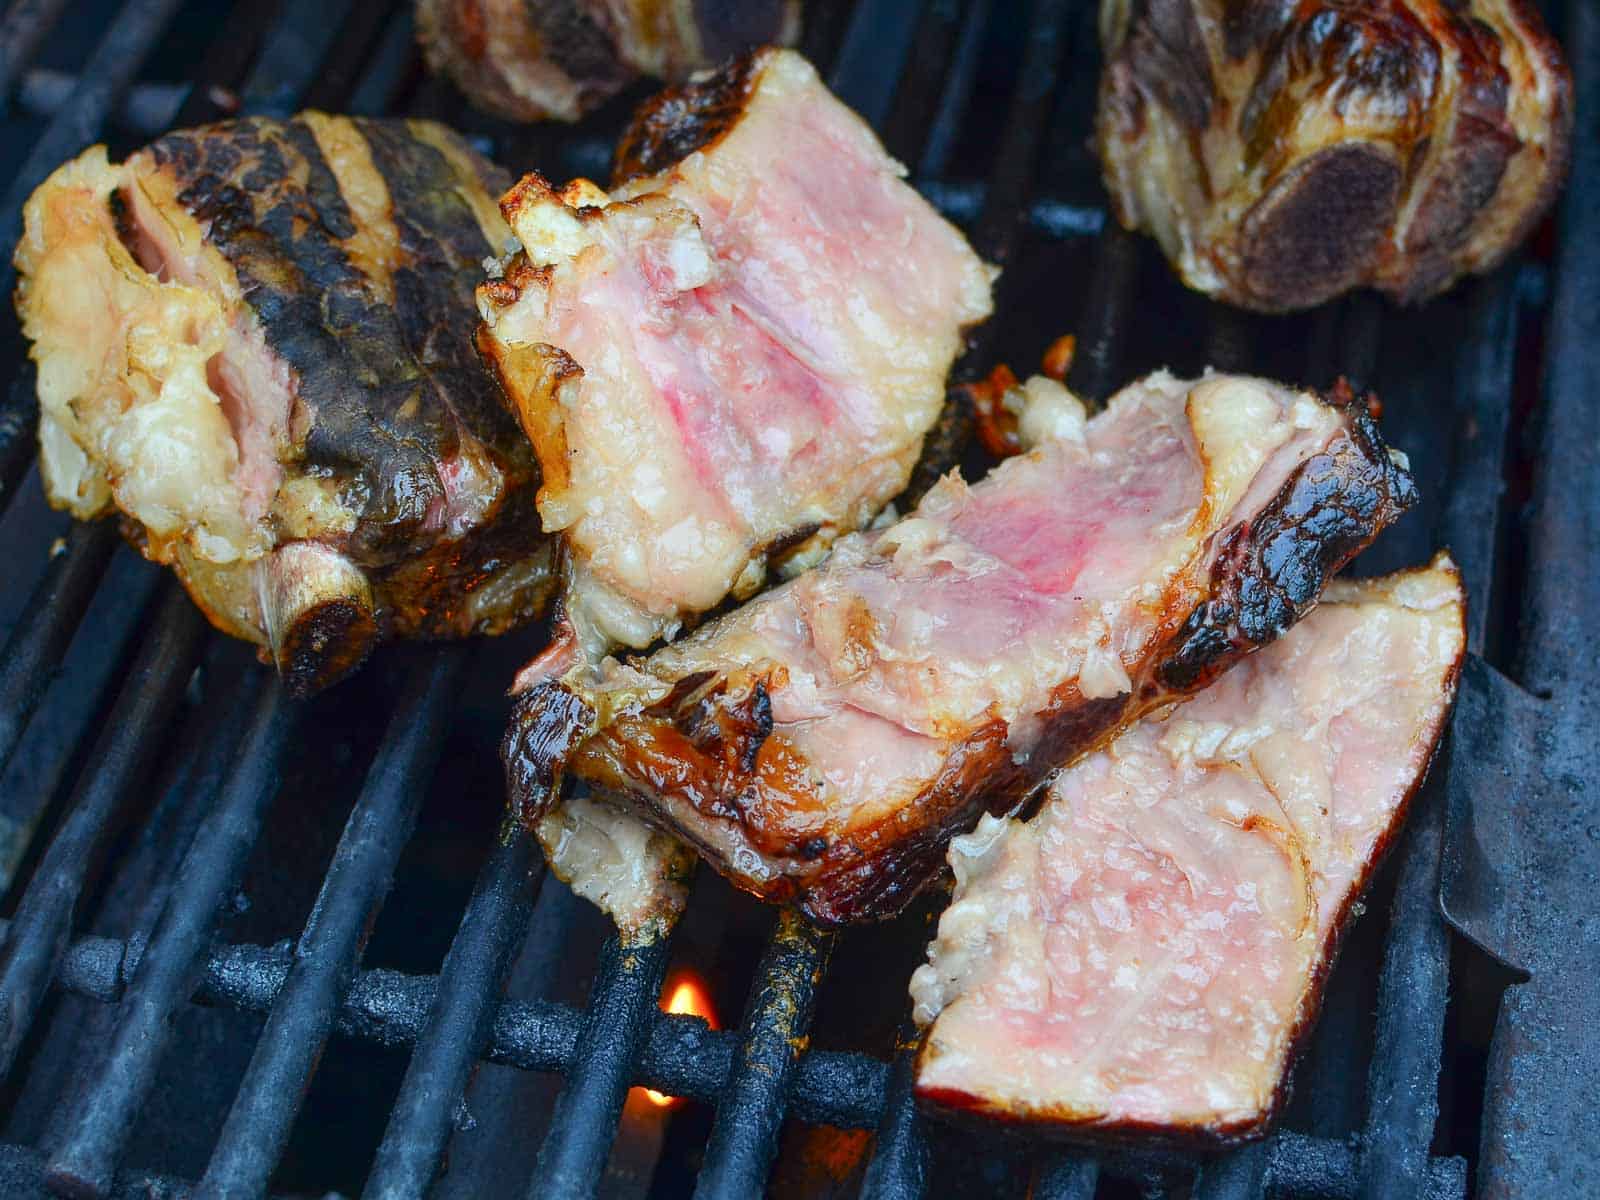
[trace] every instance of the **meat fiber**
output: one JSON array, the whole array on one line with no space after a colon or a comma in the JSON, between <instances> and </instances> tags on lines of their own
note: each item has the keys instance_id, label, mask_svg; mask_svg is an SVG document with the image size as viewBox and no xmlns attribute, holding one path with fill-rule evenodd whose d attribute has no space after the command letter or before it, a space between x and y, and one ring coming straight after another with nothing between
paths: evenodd
<instances>
[{"instance_id":1,"label":"meat fiber","mask_svg":"<svg viewBox=\"0 0 1600 1200\"><path fill-rule=\"evenodd\" d=\"M763 50L709 79L659 97L643 108L619 149L619 184L610 194L582 179L556 194L538 175L526 176L501 205L523 247L479 293L484 355L493 362L544 468L538 505L546 529L564 536L569 576L566 611L587 646L646 646L732 595L749 596L775 567L812 562L836 536L862 526L905 486L926 432L940 415L946 374L969 326L989 313L991 270L909 185L865 124L827 91L810 65L791 51Z\"/></svg>"},{"instance_id":2,"label":"meat fiber","mask_svg":"<svg viewBox=\"0 0 1600 1200\"><path fill-rule=\"evenodd\" d=\"M17 254L19 311L39 372L41 467L50 502L86 520L117 509L147 557L170 565L218 628L264 646L294 691L314 691L354 667L381 636L449 637L499 632L538 612L551 590L551 548L536 519L537 461L473 350L473 291L485 257L503 250L509 235L489 195L506 181L450 131L429 123L304 115L289 121L246 119L167 135L118 166L97 146L61 168L30 198Z\"/></svg>"},{"instance_id":3,"label":"meat fiber","mask_svg":"<svg viewBox=\"0 0 1600 1200\"><path fill-rule=\"evenodd\" d=\"M760 43L792 44L799 32L800 0L741 0L734 4L707 4L702 0L417 0L417 32L431 68L449 77L479 109L513 120L574 120L642 75L678 81Z\"/></svg>"},{"instance_id":4,"label":"meat fiber","mask_svg":"<svg viewBox=\"0 0 1600 1200\"><path fill-rule=\"evenodd\" d=\"M1123 225L1152 232L1189 286L1247 307L1273 312L1312 306L1356 286L1374 286L1407 303L1433 296L1464 274L1487 271L1507 256L1548 208L1567 167L1573 124L1572 82L1561 53L1527 0L1102 0L1102 28L1108 62L1101 85L1098 137L1108 190Z\"/></svg>"},{"instance_id":5,"label":"meat fiber","mask_svg":"<svg viewBox=\"0 0 1600 1200\"><path fill-rule=\"evenodd\" d=\"M1384 448L1362 405L1345 393L1326 401L1255 379L1214 375L1188 383L1160 373L1123 391L1091 422L1061 385L1034 380L1020 428L1044 441L970 488L953 475L931 490L911 516L883 530L841 539L828 562L644 659L607 665L600 678L537 679L520 699L506 747L510 786L527 819L537 819L560 767L686 840L735 883L771 901L793 902L824 926L895 913L941 865L946 842L988 813L1019 812L1051 772L1097 746L1145 712L1201 688L1241 656L1278 636L1318 599L1324 580L1414 500L1404 464Z\"/></svg>"},{"instance_id":6,"label":"meat fiber","mask_svg":"<svg viewBox=\"0 0 1600 1200\"><path fill-rule=\"evenodd\" d=\"M1293 1051L1315 1021L1323 980L1359 896L1426 771L1451 704L1464 649L1463 592L1454 567L1442 554L1430 567L1362 583L1335 581L1320 607L1274 645L1248 660L1194 700L1137 726L1057 777L1040 812L1025 824L988 818L950 848L958 889L911 987L918 1021L932 1024L917 1062L916 1095L942 1108L1089 1137L1229 1141L1260 1133L1285 1098Z\"/></svg>"}]
</instances>

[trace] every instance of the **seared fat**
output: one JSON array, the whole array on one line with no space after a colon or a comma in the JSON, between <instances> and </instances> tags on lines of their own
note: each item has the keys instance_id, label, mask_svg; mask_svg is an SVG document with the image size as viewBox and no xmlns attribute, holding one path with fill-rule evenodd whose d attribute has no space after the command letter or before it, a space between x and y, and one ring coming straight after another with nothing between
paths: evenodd
<instances>
[{"instance_id":1,"label":"seared fat","mask_svg":"<svg viewBox=\"0 0 1600 1200\"><path fill-rule=\"evenodd\" d=\"M760 43L792 44L799 35L801 0L740 0L735 4L707 4L702 0L416 0L418 36L431 68L448 76L478 108L512 120L575 120L643 74L676 82Z\"/></svg>"},{"instance_id":2,"label":"seared fat","mask_svg":"<svg viewBox=\"0 0 1600 1200\"><path fill-rule=\"evenodd\" d=\"M1376 580L1332 583L1321 606L1292 631L1188 703L1140 724L1057 777L1040 812L1026 823L987 818L949 848L957 892L911 985L917 1021L932 1025L917 1063L916 1094L945 1108L1099 1137L1131 1135L1230 1140L1260 1132L1284 1099L1291 1055L1316 1018L1321 989L1344 926L1430 762L1453 696L1464 644L1462 584L1447 556L1428 567Z\"/></svg>"},{"instance_id":3,"label":"seared fat","mask_svg":"<svg viewBox=\"0 0 1600 1200\"><path fill-rule=\"evenodd\" d=\"M310 112L289 121L249 118L167 135L117 166L96 146L55 172L30 198L17 257L17 304L39 373L41 467L50 502L86 519L120 509L130 536L152 560L170 564L217 627L265 647L294 691L313 692L355 667L380 636L449 637L504 630L538 611L551 589L550 550L535 511L537 461L473 349L473 291L486 257L502 252L510 236L490 198L506 181L451 132L433 123L342 118Z\"/></svg>"},{"instance_id":4,"label":"seared fat","mask_svg":"<svg viewBox=\"0 0 1600 1200\"><path fill-rule=\"evenodd\" d=\"M1569 158L1573 113L1571 75L1530 0L1301 0L1103 0L1101 16L1107 63L1101 85L1098 138L1108 189L1121 224L1154 234L1188 286L1247 307L1273 312L1310 306L1357 286L1374 286L1407 303L1426 299L1464 274L1490 270L1518 244L1550 205Z\"/></svg>"},{"instance_id":5,"label":"seared fat","mask_svg":"<svg viewBox=\"0 0 1600 1200\"><path fill-rule=\"evenodd\" d=\"M775 566L813 561L836 536L864 525L903 487L943 402L945 377L962 343L963 329L989 314L992 271L910 186L863 122L829 93L803 57L765 49L709 79L650 101L620 145L618 186L609 194L582 179L559 193L531 174L507 194L501 207L523 247L479 292L485 356L493 362L544 467L538 504L546 529L564 535L568 556L567 613L587 646L647 646L728 597L752 594Z\"/></svg>"},{"instance_id":6,"label":"seared fat","mask_svg":"<svg viewBox=\"0 0 1600 1200\"><path fill-rule=\"evenodd\" d=\"M885 917L901 908L940 866L948 838L969 829L985 811L1009 816L1025 806L1049 773L1103 743L1140 714L1202 688L1234 661L1281 634L1316 601L1325 580L1415 499L1409 476L1348 392L1327 400L1260 380L1216 374L1190 382L1159 373L1123 391L1093 421L1058 383L1031 380L1021 430L1042 442L970 488L953 475L931 490L912 515L883 530L842 538L826 563L642 660L606 663L601 679L534 680L519 702L506 746L509 783L528 820L539 818L559 766L688 841L733 882L772 901L793 902L822 925Z\"/></svg>"}]
</instances>

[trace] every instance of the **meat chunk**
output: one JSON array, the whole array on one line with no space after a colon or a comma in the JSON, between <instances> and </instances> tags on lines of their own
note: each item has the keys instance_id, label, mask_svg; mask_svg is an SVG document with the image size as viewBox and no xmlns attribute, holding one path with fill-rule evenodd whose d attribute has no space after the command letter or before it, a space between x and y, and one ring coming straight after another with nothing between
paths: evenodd
<instances>
[{"instance_id":1,"label":"meat chunk","mask_svg":"<svg viewBox=\"0 0 1600 1200\"><path fill-rule=\"evenodd\" d=\"M749 595L779 561L806 561L840 534L862 526L902 489L943 401L945 376L962 343L963 329L989 314L992 271L910 186L863 122L827 92L808 62L792 52L765 49L712 78L657 98L642 111L618 152L621 183L609 194L583 180L557 193L535 174L522 179L501 205L523 247L480 292L483 352L494 364L544 468L538 504L546 528L565 537L570 575L567 611L588 642L646 646L732 594Z\"/></svg>"},{"instance_id":2,"label":"meat chunk","mask_svg":"<svg viewBox=\"0 0 1600 1200\"><path fill-rule=\"evenodd\" d=\"M1017 813L1051 772L1100 744L1143 713L1202 687L1235 660L1279 635L1316 601L1324 580L1414 500L1405 467L1384 448L1363 407L1345 393L1329 402L1255 379L1214 375L1188 383L1160 373L1123 391L1093 421L1059 384L1036 380L1028 394L1046 413L1018 423L1048 439L970 488L952 475L928 493L911 516L883 530L842 538L826 563L640 661L608 664L600 680L536 681L520 700L506 746L510 788L534 818L554 760L568 758L567 770L688 841L732 881L772 901L793 902L825 926L895 913L940 866L947 841L986 813Z\"/></svg>"},{"instance_id":3,"label":"meat chunk","mask_svg":"<svg viewBox=\"0 0 1600 1200\"><path fill-rule=\"evenodd\" d=\"M19 310L39 373L41 468L51 502L87 519L118 509L147 557L171 565L218 628L264 646L294 691L315 691L357 665L380 636L453 637L504 630L538 611L551 590L551 548L536 519L537 461L473 349L473 292L485 259L510 238L489 195L505 180L452 133L432 123L353 119L308 112L289 121L246 119L168 135L116 166L98 146L57 170L30 198L17 254Z\"/></svg>"},{"instance_id":4,"label":"meat chunk","mask_svg":"<svg viewBox=\"0 0 1600 1200\"><path fill-rule=\"evenodd\" d=\"M1276 643L1182 706L1138 725L1057 777L1040 812L1025 824L988 818L950 848L958 889L911 987L918 1021L932 1024L917 1061L916 1094L942 1108L1095 1137L1142 1136L1227 1141L1260 1133L1284 1100L1293 1052L1316 1018L1321 986L1355 903L1426 771L1451 704L1464 649L1463 592L1454 567L1442 554L1430 567L1371 581L1333 583L1319 608Z\"/></svg>"},{"instance_id":5,"label":"meat chunk","mask_svg":"<svg viewBox=\"0 0 1600 1200\"><path fill-rule=\"evenodd\" d=\"M480 109L515 121L575 120L643 74L678 82L756 44L793 44L799 33L801 0L741 0L735 4L709 4L698 0L416 0L417 31L430 68L449 77Z\"/></svg>"},{"instance_id":6,"label":"meat chunk","mask_svg":"<svg viewBox=\"0 0 1600 1200\"><path fill-rule=\"evenodd\" d=\"M1309 307L1356 287L1373 286L1404 302L1418 302L1445 289L1463 274L1487 271L1506 257L1547 210L1566 170L1573 122L1571 79L1561 53L1528 0L1102 0L1102 32L1108 62L1101 84L1098 139L1108 189L1121 224L1154 234L1188 286L1246 307L1272 312Z\"/></svg>"}]
</instances>

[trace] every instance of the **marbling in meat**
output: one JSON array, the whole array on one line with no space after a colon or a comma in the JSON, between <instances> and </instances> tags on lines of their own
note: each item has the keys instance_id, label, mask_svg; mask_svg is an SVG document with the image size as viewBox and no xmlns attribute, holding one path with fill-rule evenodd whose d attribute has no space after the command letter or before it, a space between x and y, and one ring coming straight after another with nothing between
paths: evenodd
<instances>
[{"instance_id":1,"label":"marbling in meat","mask_svg":"<svg viewBox=\"0 0 1600 1200\"><path fill-rule=\"evenodd\" d=\"M678 82L756 44L792 44L799 32L801 0L740 0L736 3L707 4L702 0L416 0L418 35L431 68L448 76L481 109L514 120L575 120L643 74Z\"/></svg>"},{"instance_id":2,"label":"marbling in meat","mask_svg":"<svg viewBox=\"0 0 1600 1200\"><path fill-rule=\"evenodd\" d=\"M925 434L940 414L947 371L962 345L964 328L989 314L991 270L909 185L863 121L827 92L810 64L793 52L765 49L701 82L660 96L644 107L619 149L620 184L609 194L584 180L555 193L536 174L523 178L501 205L523 248L479 292L483 351L494 364L544 467L538 504L546 528L565 537L570 575L566 611L588 644L644 647L732 595L750 595L774 567L812 559L836 537L863 525L905 486Z\"/></svg>"},{"instance_id":3,"label":"marbling in meat","mask_svg":"<svg viewBox=\"0 0 1600 1200\"><path fill-rule=\"evenodd\" d=\"M931 490L912 515L882 530L842 538L826 563L642 660L607 663L599 679L535 680L519 702L506 748L512 794L536 819L557 765L688 841L734 882L772 901L794 902L827 926L896 912L940 866L947 841L987 813L1012 814L1025 806L1047 776L1151 709L1201 688L1240 657L1277 637L1318 599L1324 580L1414 500L1405 466L1383 446L1362 405L1345 392L1331 401L1255 379L1215 375L1187 383L1161 373L1124 390L1092 421L1059 383L1033 380L1019 428L1041 443L969 488L953 475Z\"/></svg>"},{"instance_id":4,"label":"marbling in meat","mask_svg":"<svg viewBox=\"0 0 1600 1200\"><path fill-rule=\"evenodd\" d=\"M1098 138L1108 189L1123 225L1152 232L1189 286L1247 307L1270 311L1308 307L1359 285L1376 287L1403 301L1420 302L1464 274L1490 270L1520 242L1549 206L1567 167L1573 123L1572 83L1563 56L1527 0L1102 0L1102 31L1108 62L1101 84Z\"/></svg>"},{"instance_id":5,"label":"marbling in meat","mask_svg":"<svg viewBox=\"0 0 1600 1200\"><path fill-rule=\"evenodd\" d=\"M1261 1132L1283 1100L1294 1049L1316 1018L1322 984L1354 905L1427 769L1449 709L1464 648L1463 591L1453 565L1442 555L1429 567L1372 581L1332 583L1320 607L1284 637L1187 703L1143 722L1057 777L1040 812L1026 823L989 818L950 847L957 892L911 985L919 1022L931 1024L916 1068L918 1098L943 1108L1090 1137L1148 1136L1227 1141Z\"/></svg>"},{"instance_id":6,"label":"marbling in meat","mask_svg":"<svg viewBox=\"0 0 1600 1200\"><path fill-rule=\"evenodd\" d=\"M538 611L551 589L551 553L533 505L539 476L535 457L474 351L474 291L485 257L502 251L510 235L489 196L506 181L451 132L432 123L344 118L309 112L288 121L253 118L169 134L116 166L99 146L60 168L30 198L17 254L19 311L39 372L41 467L51 502L87 519L118 509L147 557L171 565L218 628L266 647L292 689L311 692L352 669L383 634L437 638L501 631Z\"/></svg>"}]
</instances>

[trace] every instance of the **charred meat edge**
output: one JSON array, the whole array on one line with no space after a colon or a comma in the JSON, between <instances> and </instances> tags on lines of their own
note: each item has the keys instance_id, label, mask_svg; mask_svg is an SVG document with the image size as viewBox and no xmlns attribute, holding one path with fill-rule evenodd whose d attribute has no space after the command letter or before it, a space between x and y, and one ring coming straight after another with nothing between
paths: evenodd
<instances>
[{"instance_id":1,"label":"charred meat edge","mask_svg":"<svg viewBox=\"0 0 1600 1200\"><path fill-rule=\"evenodd\" d=\"M1351 418L1337 449L1315 455L1299 466L1260 513L1219 533L1206 598L1167 631L1130 695L1084 702L1074 681L1059 687L1042 713L1044 730L1026 765L1018 765L1005 747L1008 727L998 718L979 726L949 755L934 782L906 807L929 815L910 837L880 826L833 845L799 847L788 856L823 865L804 880L779 874L766 889L734 880L769 902L796 904L814 923L827 928L893 916L904 908L937 872L949 838L971 827L985 810L999 816L1026 814L1038 803L1040 786L1053 769L1103 744L1142 715L1180 695L1199 690L1239 658L1278 636L1314 604L1327 580L1417 499L1411 475L1391 459L1364 404L1342 382L1327 399ZM502 748L513 805L527 821L550 801L559 778L546 763L567 760L594 730L597 716L592 707L559 681L540 684L519 696ZM611 727L629 727L630 750L666 741L660 756L670 762L693 762L703 755L673 710L686 696L682 680L669 697L636 716L619 716ZM675 823L655 799L608 772L589 780L626 798L633 809L720 862L720 851ZM771 729L758 719L765 685L754 679L743 698L743 729L727 730L750 762ZM690 782L673 789L701 813L727 807L727 817L749 830L743 806L723 806ZM706 773L683 769L675 774L696 780Z\"/></svg>"}]
</instances>

